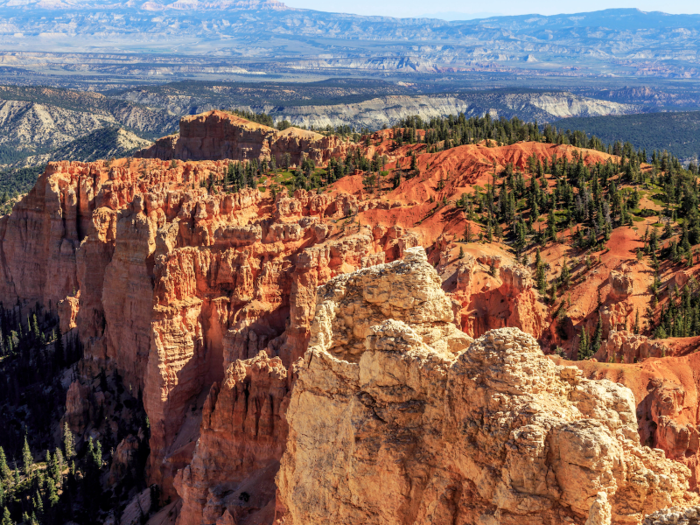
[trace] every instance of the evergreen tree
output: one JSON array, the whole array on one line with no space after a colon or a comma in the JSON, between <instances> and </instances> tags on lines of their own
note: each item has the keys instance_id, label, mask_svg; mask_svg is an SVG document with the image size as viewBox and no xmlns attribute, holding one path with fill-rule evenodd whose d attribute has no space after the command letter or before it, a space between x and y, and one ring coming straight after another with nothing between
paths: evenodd
<instances>
[{"instance_id":1,"label":"evergreen tree","mask_svg":"<svg viewBox=\"0 0 700 525\"><path fill-rule=\"evenodd\" d=\"M465 241L468 243L472 242L472 238L471 223L467 221L465 229Z\"/></svg>"},{"instance_id":2,"label":"evergreen tree","mask_svg":"<svg viewBox=\"0 0 700 525\"><path fill-rule=\"evenodd\" d=\"M55 482L52 478L48 478L46 485L47 489L47 494L49 506L53 508L59 501L59 497Z\"/></svg>"},{"instance_id":3,"label":"evergreen tree","mask_svg":"<svg viewBox=\"0 0 700 525\"><path fill-rule=\"evenodd\" d=\"M556 227L556 217L553 209L551 209L547 220L547 230L546 234L547 238L553 241L556 241L557 228Z\"/></svg>"},{"instance_id":4,"label":"evergreen tree","mask_svg":"<svg viewBox=\"0 0 700 525\"><path fill-rule=\"evenodd\" d=\"M570 270L568 263L568 260L565 258L561 271L560 278L560 280L564 286L568 286L570 282L571 277Z\"/></svg>"},{"instance_id":5,"label":"evergreen tree","mask_svg":"<svg viewBox=\"0 0 700 525\"><path fill-rule=\"evenodd\" d=\"M32 328L35 340L38 341L41 337L41 333L40 329L38 325L36 314L33 314L32 319Z\"/></svg>"},{"instance_id":6,"label":"evergreen tree","mask_svg":"<svg viewBox=\"0 0 700 525\"><path fill-rule=\"evenodd\" d=\"M635 334L639 334L640 332L640 330L639 313L637 309L635 312L635 322L634 326L633 331Z\"/></svg>"},{"instance_id":7,"label":"evergreen tree","mask_svg":"<svg viewBox=\"0 0 700 525\"><path fill-rule=\"evenodd\" d=\"M74 441L73 435L71 431L67 421L64 424L64 450L66 459L70 459L75 456Z\"/></svg>"},{"instance_id":8,"label":"evergreen tree","mask_svg":"<svg viewBox=\"0 0 700 525\"><path fill-rule=\"evenodd\" d=\"M590 346L590 351L589 356L594 355L599 349L602 343L602 324L601 317L599 314L594 335L593 339Z\"/></svg>"},{"instance_id":9,"label":"evergreen tree","mask_svg":"<svg viewBox=\"0 0 700 525\"><path fill-rule=\"evenodd\" d=\"M546 277L544 264L540 263L536 270L536 274L538 289L543 296L546 291Z\"/></svg>"},{"instance_id":10,"label":"evergreen tree","mask_svg":"<svg viewBox=\"0 0 700 525\"><path fill-rule=\"evenodd\" d=\"M27 439L26 434L22 451L23 464L25 473L29 478L31 474L33 463L33 459L31 451Z\"/></svg>"},{"instance_id":11,"label":"evergreen tree","mask_svg":"<svg viewBox=\"0 0 700 525\"><path fill-rule=\"evenodd\" d=\"M102 448L101 443L98 439L93 449L92 444L92 438L91 438L88 446L88 450L89 456L96 467L100 469L102 465Z\"/></svg>"},{"instance_id":12,"label":"evergreen tree","mask_svg":"<svg viewBox=\"0 0 700 525\"><path fill-rule=\"evenodd\" d=\"M2 480L7 481L11 478L11 471L7 463L5 454L4 449L0 446L0 477Z\"/></svg>"},{"instance_id":13,"label":"evergreen tree","mask_svg":"<svg viewBox=\"0 0 700 525\"><path fill-rule=\"evenodd\" d=\"M62 464L62 459L60 455L60 449L56 449L56 451L52 457L49 467L50 476L54 479L56 483L60 483L61 478Z\"/></svg>"},{"instance_id":14,"label":"evergreen tree","mask_svg":"<svg viewBox=\"0 0 700 525\"><path fill-rule=\"evenodd\" d=\"M550 290L550 300L553 305L556 302L557 298L557 280L555 279L552 283Z\"/></svg>"},{"instance_id":15,"label":"evergreen tree","mask_svg":"<svg viewBox=\"0 0 700 525\"><path fill-rule=\"evenodd\" d=\"M8 508L6 506L3 512L2 525L14 525L16 524L12 521L10 513Z\"/></svg>"},{"instance_id":16,"label":"evergreen tree","mask_svg":"<svg viewBox=\"0 0 700 525\"><path fill-rule=\"evenodd\" d=\"M584 360L590 358L589 347L589 336L584 326L581 331L578 352L578 360Z\"/></svg>"}]
</instances>

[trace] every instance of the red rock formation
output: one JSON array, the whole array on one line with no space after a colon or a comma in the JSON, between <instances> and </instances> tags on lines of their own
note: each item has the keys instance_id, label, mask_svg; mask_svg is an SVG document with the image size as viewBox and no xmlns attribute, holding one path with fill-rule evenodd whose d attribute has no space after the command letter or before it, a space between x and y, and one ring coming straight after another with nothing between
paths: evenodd
<instances>
[{"instance_id":1,"label":"red rock formation","mask_svg":"<svg viewBox=\"0 0 700 525\"><path fill-rule=\"evenodd\" d=\"M670 355L669 349L660 341L651 340L645 336L631 333L626 331L618 332L613 332L609 333L607 338L602 343L600 348L593 357L597 360L602 362L617 363L633 363L640 362L650 357L664 357L668 354Z\"/></svg>"},{"instance_id":2,"label":"red rock formation","mask_svg":"<svg viewBox=\"0 0 700 525\"><path fill-rule=\"evenodd\" d=\"M278 357L271 359L262 351L257 357L229 365L222 385L213 385L203 409L201 432L191 463L177 474L175 485L184 503L177 523L213 523L226 513L239 525L248 523L247 518L254 514L256 522L270 523L274 515L275 497L274 477L286 444L287 428L285 413L289 399L290 381L287 371Z\"/></svg>"},{"instance_id":3,"label":"red rock formation","mask_svg":"<svg viewBox=\"0 0 700 525\"><path fill-rule=\"evenodd\" d=\"M160 484L165 498L182 497L180 523L268 524L274 508L272 479L282 454L288 429L284 415L299 358L305 355L316 305L316 287L341 274L402 258L410 248L425 245L451 296L446 306L468 334L478 336L491 329L514 325L537 337L545 337L551 320L526 268L495 244L462 243L467 255L460 261L456 242L465 232L464 214L452 204L475 184L487 183L494 163L524 166L529 155L572 155L571 146L519 144L501 148L466 146L432 155L418 153L421 175L380 196L365 192L361 174L348 175L323 192L297 190L293 196L247 189L233 195L201 188L201 182L224 177L228 160L185 162L154 159L124 159L106 163L52 163L29 195L0 224L0 301L31 306L38 302L60 311L62 332L76 330L85 348L81 378L70 386L66 416L75 433L85 431L94 406L115 401L93 396L93 379L101 367L118 371L135 398L140 392L151 424L149 481ZM159 142L145 157L261 159L291 151L295 163L306 153L319 163L344 152L348 145L298 132L281 133L222 114L214 113L185 121L182 136ZM674 393L674 384L652 388L654 403L643 405L648 381L636 391L643 433L694 469L695 449L690 412L696 403L690 382L680 382L686 396ZM612 254L587 276L574 297L571 322L582 323L599 307L593 289L599 289L608 305L624 302L624 316L641 305L642 272L635 270L627 281L609 276L623 257ZM127 471L134 442L127 439L116 448L113 480ZM605 355L655 355L630 340L619 344L613 336ZM416 144L389 151L389 165L395 165ZM543 254L554 270L564 247ZM612 312L609 329L621 328L621 312ZM420 335L435 343L441 335L427 329ZM359 335L352 350L361 355L365 339ZM357 323L358 335L367 331L367 323ZM103 426L88 432L109 432Z\"/></svg>"},{"instance_id":4,"label":"red rock formation","mask_svg":"<svg viewBox=\"0 0 700 525\"><path fill-rule=\"evenodd\" d=\"M697 427L699 423L697 409L700 402L700 381L696 372L700 369L700 354L696 353L685 357L650 358L636 365L609 364L590 361L579 361L572 363L583 370L584 376L599 379L606 378L622 384L630 388L634 394L637 405L638 430L642 443L652 447L662 449L668 457L685 464L692 470L691 488L697 489L700 476L700 462Z\"/></svg>"},{"instance_id":5,"label":"red rock formation","mask_svg":"<svg viewBox=\"0 0 700 525\"><path fill-rule=\"evenodd\" d=\"M338 138L296 128L288 128L282 131L249 121L230 113L216 110L203 114L181 118L179 136L175 135L162 138L149 147L137 153L136 157L147 158L194 160L256 160L261 161L274 159L281 167L286 153L290 155L291 165L299 166L304 158L308 157L317 164L324 164L332 157L345 156L349 145Z\"/></svg>"},{"instance_id":6,"label":"red rock formation","mask_svg":"<svg viewBox=\"0 0 700 525\"><path fill-rule=\"evenodd\" d=\"M542 336L550 321L547 309L540 299L529 270L516 263L504 263L504 258L496 255L475 257L468 255L458 263L454 287L447 288L462 306L460 314L462 329L473 337L478 337L491 329L505 327L516 327L538 338Z\"/></svg>"}]
</instances>

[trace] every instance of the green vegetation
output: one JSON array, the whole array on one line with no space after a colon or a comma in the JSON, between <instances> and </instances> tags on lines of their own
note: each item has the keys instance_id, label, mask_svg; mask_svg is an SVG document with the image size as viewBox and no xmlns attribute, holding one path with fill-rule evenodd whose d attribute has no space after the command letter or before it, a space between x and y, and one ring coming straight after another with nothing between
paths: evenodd
<instances>
[{"instance_id":1,"label":"green vegetation","mask_svg":"<svg viewBox=\"0 0 700 525\"><path fill-rule=\"evenodd\" d=\"M64 160L90 162L101 159L127 156L135 152L137 148L125 149L119 146L118 140L119 128L105 127L69 143L57 149L50 151L40 151L35 154L49 154L50 160ZM22 168L13 168L0 172L0 213L5 214L10 212L12 203L8 201L18 196L25 194L30 191L45 168L44 164L39 166ZM26 153L22 153L11 161L26 159Z\"/></svg>"},{"instance_id":2,"label":"green vegetation","mask_svg":"<svg viewBox=\"0 0 700 525\"><path fill-rule=\"evenodd\" d=\"M5 522L33 525L73 522L86 525L103 521L107 512L115 509L118 523L119 511L131 496L130 491L146 489L143 474L148 453L147 427L141 401L125 389L119 374L100 372L94 392L103 400L97 403L92 397L82 400L94 416L88 424L103 437L99 440L73 433L65 415L66 397L66 378L75 377L75 368L83 355L82 345L75 336L58 336L58 319L51 311L38 304L29 309L18 304L11 308L0 307L0 444L0 514ZM136 436L140 432L144 436L125 474L112 486L102 486L102 474L109 471L116 445L128 435ZM60 439L49 431L50 427L62 429Z\"/></svg>"},{"instance_id":3,"label":"green vegetation","mask_svg":"<svg viewBox=\"0 0 700 525\"><path fill-rule=\"evenodd\" d=\"M672 155L685 160L694 159L695 163L700 155L700 112L668 112L619 116L569 118L555 123L560 128L573 129L585 131L589 136L596 136L606 143L613 143L618 141L631 143L638 149L667 151Z\"/></svg>"}]
</instances>

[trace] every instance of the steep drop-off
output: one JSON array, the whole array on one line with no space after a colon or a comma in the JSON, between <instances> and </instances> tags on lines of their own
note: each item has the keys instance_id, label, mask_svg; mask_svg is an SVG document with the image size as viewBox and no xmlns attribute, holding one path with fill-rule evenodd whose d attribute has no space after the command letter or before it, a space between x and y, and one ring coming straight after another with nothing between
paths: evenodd
<instances>
[{"instance_id":1,"label":"steep drop-off","mask_svg":"<svg viewBox=\"0 0 700 525\"><path fill-rule=\"evenodd\" d=\"M572 368L558 368L541 353L562 344L570 355L575 347L574 332L600 315L606 341L599 356L628 362L664 354L665 344L620 335L633 312L646 303L642 290L650 278L629 247L638 238L631 227L615 229L610 251L600 255L591 274L575 266L566 325L554 319L529 270L503 243L460 242L469 222L455 201L468 191L491 182L496 168L527 169L528 159L565 158L588 166L612 156L566 145L521 142L507 147L472 143L431 154L414 144L397 146L391 130L374 134L364 146L295 131L283 133L218 112L183 120L180 136L160 140L139 159L51 163L32 191L0 223L0 301L26 310L38 303L59 313L61 332L78 335L86 352L68 392L65 420L80 439L100 438L101 426L92 420L95 382L102 370L117 371L125 387L142 401L150 424L148 481L158 485L170 519L181 525L291 523L425 523L453 519L460 523L550 522L599 523L638 523L646 514L669 505L685 505L696 498L685 489L696 485L697 421L688 414L698 407L692 396L663 411L643 396L649 382L626 382L634 392L608 382L588 381ZM272 176L258 187L228 193L223 182L231 160L267 160L289 152L294 165L308 155L319 165L357 150L367 157L385 156L385 168L401 175L416 152L416 173L381 191L367 187L365 174L355 171L322 189L273 192ZM117 446L112 476L118 476L142 438L130 437ZM552 275L560 269L565 245L550 243L542 253Z\"/></svg>"}]
</instances>

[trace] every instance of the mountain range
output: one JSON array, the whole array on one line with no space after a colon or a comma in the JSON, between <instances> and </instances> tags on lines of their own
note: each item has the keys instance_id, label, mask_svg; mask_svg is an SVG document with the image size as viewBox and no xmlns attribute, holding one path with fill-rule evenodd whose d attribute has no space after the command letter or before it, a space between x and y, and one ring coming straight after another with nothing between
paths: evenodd
<instances>
[{"instance_id":1,"label":"mountain range","mask_svg":"<svg viewBox=\"0 0 700 525\"><path fill-rule=\"evenodd\" d=\"M372 17L289 8L277 0L205 2L179 0L173 3L88 1L84 2L4 0L0 7L0 65L55 74L125 74L123 67L142 77L263 75L292 76L358 71L380 75L402 75L525 74L533 76L594 77L617 75L662 78L697 78L700 74L700 15L674 15L630 9L613 9L589 13L549 16L532 15L453 21L424 18ZM59 53L91 52L81 61Z\"/></svg>"}]
</instances>

